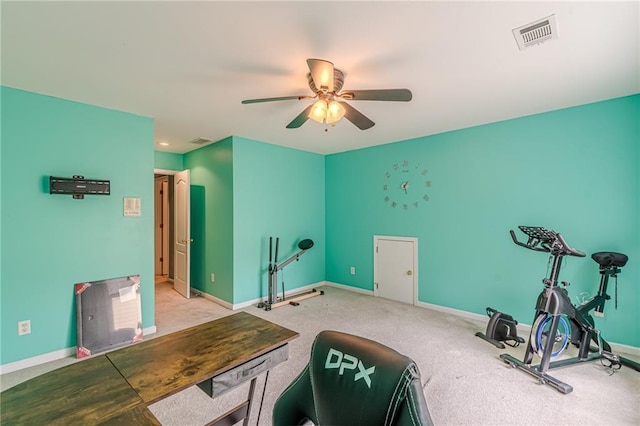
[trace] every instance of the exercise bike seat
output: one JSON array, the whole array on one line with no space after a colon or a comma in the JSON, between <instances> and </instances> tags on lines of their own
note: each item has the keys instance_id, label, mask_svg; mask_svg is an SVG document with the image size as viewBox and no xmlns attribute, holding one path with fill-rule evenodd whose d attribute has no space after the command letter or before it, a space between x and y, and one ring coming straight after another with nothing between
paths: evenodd
<instances>
[{"instance_id":1,"label":"exercise bike seat","mask_svg":"<svg viewBox=\"0 0 640 426\"><path fill-rule=\"evenodd\" d=\"M604 268L611 267L622 267L626 265L628 258L625 254L613 252L598 252L591 255L592 259L602 267Z\"/></svg>"}]
</instances>

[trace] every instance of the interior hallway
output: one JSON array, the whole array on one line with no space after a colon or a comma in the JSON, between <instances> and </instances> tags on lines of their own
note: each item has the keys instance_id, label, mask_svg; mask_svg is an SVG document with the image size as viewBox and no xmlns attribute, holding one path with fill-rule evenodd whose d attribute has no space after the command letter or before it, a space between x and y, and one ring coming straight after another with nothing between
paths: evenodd
<instances>
[{"instance_id":1,"label":"interior hallway","mask_svg":"<svg viewBox=\"0 0 640 426\"><path fill-rule=\"evenodd\" d=\"M192 293L190 299L186 299L173 289L173 284L165 278L161 276L156 276L155 293L155 320L157 331L153 334L144 338L152 338L186 328L212 320L233 314L234 312L202 297L196 296Z\"/></svg>"}]
</instances>

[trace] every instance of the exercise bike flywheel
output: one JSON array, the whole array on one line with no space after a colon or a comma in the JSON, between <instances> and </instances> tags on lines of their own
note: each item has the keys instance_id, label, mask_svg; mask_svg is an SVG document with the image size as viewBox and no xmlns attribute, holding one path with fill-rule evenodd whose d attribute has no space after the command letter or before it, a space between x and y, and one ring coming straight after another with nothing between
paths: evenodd
<instances>
[{"instance_id":1,"label":"exercise bike flywheel","mask_svg":"<svg viewBox=\"0 0 640 426\"><path fill-rule=\"evenodd\" d=\"M533 324L530 339L533 350L541 357L548 343L547 340L553 318L552 314L543 313L538 316ZM559 316L557 331L554 339L551 357L556 357L563 353L570 341L571 328L568 319L563 315Z\"/></svg>"}]
</instances>

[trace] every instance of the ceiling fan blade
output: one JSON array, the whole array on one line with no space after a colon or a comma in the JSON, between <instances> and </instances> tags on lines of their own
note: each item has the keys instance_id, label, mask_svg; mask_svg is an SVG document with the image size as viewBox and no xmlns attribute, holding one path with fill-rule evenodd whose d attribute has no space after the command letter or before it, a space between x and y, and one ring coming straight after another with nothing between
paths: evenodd
<instances>
[{"instance_id":1,"label":"ceiling fan blade","mask_svg":"<svg viewBox=\"0 0 640 426\"><path fill-rule=\"evenodd\" d=\"M374 126L376 124L346 102L339 102L345 109L345 113L344 117L358 127L359 129L364 130L368 129Z\"/></svg>"},{"instance_id":2,"label":"ceiling fan blade","mask_svg":"<svg viewBox=\"0 0 640 426\"><path fill-rule=\"evenodd\" d=\"M309 119L309 114L313 106L313 103L306 108L296 117L285 127L289 129L298 128L303 124Z\"/></svg>"},{"instance_id":3,"label":"ceiling fan blade","mask_svg":"<svg viewBox=\"0 0 640 426\"><path fill-rule=\"evenodd\" d=\"M412 94L410 90L406 89L380 89L376 90L354 90L346 91L340 94L344 99L355 100L392 101L410 101L412 98Z\"/></svg>"},{"instance_id":4,"label":"ceiling fan blade","mask_svg":"<svg viewBox=\"0 0 640 426\"><path fill-rule=\"evenodd\" d=\"M319 59L307 59L307 63L314 83L316 88L320 90L325 90L329 92L334 92L334 64L328 61Z\"/></svg>"},{"instance_id":5,"label":"ceiling fan blade","mask_svg":"<svg viewBox=\"0 0 640 426\"><path fill-rule=\"evenodd\" d=\"M309 98L309 96L288 96L284 97L280 97L266 98L254 99L244 100L240 103L244 104L248 104L266 102L278 101L287 100L299 100Z\"/></svg>"}]
</instances>

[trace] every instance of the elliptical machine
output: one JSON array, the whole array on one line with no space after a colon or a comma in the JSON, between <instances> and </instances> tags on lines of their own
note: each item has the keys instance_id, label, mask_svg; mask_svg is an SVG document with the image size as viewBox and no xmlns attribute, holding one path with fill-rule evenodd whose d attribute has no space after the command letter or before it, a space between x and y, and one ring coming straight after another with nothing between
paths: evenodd
<instances>
[{"instance_id":1,"label":"elliptical machine","mask_svg":"<svg viewBox=\"0 0 640 426\"><path fill-rule=\"evenodd\" d=\"M278 271L282 270L288 265L294 261L298 261L303 254L314 246L314 242L310 239L303 239L298 244L299 252L290 257L282 263L278 263L278 259L279 237L276 237L275 244L275 255L272 261L273 238L269 236L269 256L268 277L269 281L268 292L268 297L267 301L260 302L257 306L259 308L264 308L266 311L286 305L298 306L300 301L314 296L324 295L324 291L317 291L315 288L308 292L287 298L285 294L284 281L282 283L282 297L279 301L277 288L278 280Z\"/></svg>"},{"instance_id":2,"label":"elliptical machine","mask_svg":"<svg viewBox=\"0 0 640 426\"><path fill-rule=\"evenodd\" d=\"M603 316L605 303L610 297L607 293L607 288L610 277L616 278L616 295L617 293L617 276L629 258L624 254L612 252L595 252L591 257L598 264L601 277L598 293L593 297L577 306L572 304L566 289L568 282L558 282L563 256L586 257L584 253L569 246L561 234L541 227L519 226L520 230L529 237L526 243L519 242L513 230L509 231L515 244L531 250L549 253L552 265L549 277L543 279L544 288L536 301L536 311L524 358L522 362L508 354L499 355L501 359L512 366L518 368L539 379L541 384L548 384L564 394L569 393L573 390L571 386L547 374L548 369L599 359L607 366L615 370L624 365L640 371L640 364L612 353L610 345L602 338L589 312L593 310L595 316ZM551 362L551 358L559 356L567 347L570 342L579 348L578 357ZM540 365L531 366L534 354L540 356ZM592 341L596 346L591 346Z\"/></svg>"}]
</instances>

